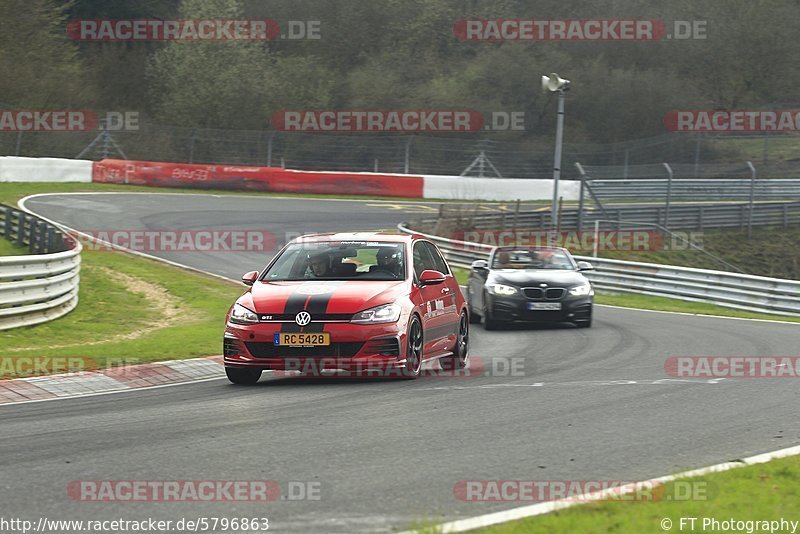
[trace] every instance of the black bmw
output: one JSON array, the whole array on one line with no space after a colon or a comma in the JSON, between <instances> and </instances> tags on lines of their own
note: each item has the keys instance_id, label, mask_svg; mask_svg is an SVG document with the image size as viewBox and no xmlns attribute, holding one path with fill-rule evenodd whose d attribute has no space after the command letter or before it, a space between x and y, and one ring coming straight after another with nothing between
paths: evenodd
<instances>
[{"instance_id":1,"label":"black bmw","mask_svg":"<svg viewBox=\"0 0 800 534\"><path fill-rule=\"evenodd\" d=\"M588 262L577 262L565 248L540 246L522 247L498 247L493 250L488 261L480 260L473 262L467 286L467 296L472 322L480 322L482 316L486 330L493 330L502 322L522 321L539 322L571 322L580 327L591 327L594 289L581 271L594 269Z\"/></svg>"}]
</instances>

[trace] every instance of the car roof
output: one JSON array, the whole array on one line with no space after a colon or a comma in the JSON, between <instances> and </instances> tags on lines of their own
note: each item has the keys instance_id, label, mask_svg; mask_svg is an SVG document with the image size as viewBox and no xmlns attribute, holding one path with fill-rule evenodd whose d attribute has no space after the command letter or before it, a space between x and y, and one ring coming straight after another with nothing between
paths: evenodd
<instances>
[{"instance_id":1,"label":"car roof","mask_svg":"<svg viewBox=\"0 0 800 534\"><path fill-rule=\"evenodd\" d=\"M517 246L503 246L497 247L491 252L495 253L500 251L509 250L556 250L565 252L569 253L568 249L561 247L554 246L536 245L521 245Z\"/></svg>"},{"instance_id":2,"label":"car roof","mask_svg":"<svg viewBox=\"0 0 800 534\"><path fill-rule=\"evenodd\" d=\"M379 231L377 232L351 232L323 233L309 234L298 237L295 241L301 240L307 242L326 242L349 241L373 241L396 242L410 242L424 237L418 234L409 234L396 231Z\"/></svg>"}]
</instances>

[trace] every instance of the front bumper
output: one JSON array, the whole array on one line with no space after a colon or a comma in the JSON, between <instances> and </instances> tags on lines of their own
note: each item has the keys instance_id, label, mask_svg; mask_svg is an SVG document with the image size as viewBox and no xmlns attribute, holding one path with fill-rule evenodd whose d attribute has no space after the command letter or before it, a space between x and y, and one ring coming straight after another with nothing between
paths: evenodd
<instances>
[{"instance_id":1,"label":"front bumper","mask_svg":"<svg viewBox=\"0 0 800 534\"><path fill-rule=\"evenodd\" d=\"M557 322L572 322L591 319L593 296L589 295L574 297L569 295L559 300L532 300L520 295L506 296L488 295L487 307L491 314L492 319L500 321L518 321L552 323ZM561 304L561 310L529 310L529 304L533 302L557 302Z\"/></svg>"},{"instance_id":2,"label":"front bumper","mask_svg":"<svg viewBox=\"0 0 800 534\"><path fill-rule=\"evenodd\" d=\"M283 323L261 323L254 325L226 324L223 342L224 365L228 367L246 367L264 370L296 371L307 375L340 370L356 373L377 370L403 369L405 365L406 317L402 317L397 323L370 325L351 324L347 322L335 323L322 323L321 328L316 324L314 331L331 333L331 345L319 347L284 347L273 345L274 334L282 331Z\"/></svg>"}]
</instances>

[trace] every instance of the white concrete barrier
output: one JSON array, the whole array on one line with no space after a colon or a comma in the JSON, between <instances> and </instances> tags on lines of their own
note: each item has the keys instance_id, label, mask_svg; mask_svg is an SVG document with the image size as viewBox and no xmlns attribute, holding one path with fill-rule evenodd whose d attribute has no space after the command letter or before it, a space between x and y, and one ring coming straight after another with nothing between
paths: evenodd
<instances>
[{"instance_id":1,"label":"white concrete barrier","mask_svg":"<svg viewBox=\"0 0 800 534\"><path fill-rule=\"evenodd\" d=\"M57 158L39 158L7 156L0 158L0 182L92 182L92 161L86 160L77 160Z\"/></svg>"},{"instance_id":2,"label":"white concrete barrier","mask_svg":"<svg viewBox=\"0 0 800 534\"><path fill-rule=\"evenodd\" d=\"M493 201L534 200L545 200L552 199L553 189L553 180L541 179L476 178L452 176L424 175L423 197L440 199L477 200ZM563 180L559 184L559 196L566 200L577 200L579 195L579 181Z\"/></svg>"}]
</instances>

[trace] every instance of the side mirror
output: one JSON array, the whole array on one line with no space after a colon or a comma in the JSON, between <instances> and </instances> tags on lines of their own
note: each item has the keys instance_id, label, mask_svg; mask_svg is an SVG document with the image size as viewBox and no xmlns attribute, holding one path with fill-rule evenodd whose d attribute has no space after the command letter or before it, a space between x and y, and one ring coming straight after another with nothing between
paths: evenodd
<instances>
[{"instance_id":1,"label":"side mirror","mask_svg":"<svg viewBox=\"0 0 800 534\"><path fill-rule=\"evenodd\" d=\"M256 271L250 271L242 276L242 281L246 286L252 286L258 278L260 272Z\"/></svg>"},{"instance_id":2,"label":"side mirror","mask_svg":"<svg viewBox=\"0 0 800 534\"><path fill-rule=\"evenodd\" d=\"M592 270L594 270L594 266L590 263L586 261L580 261L578 262L577 263L577 267L579 271Z\"/></svg>"},{"instance_id":3,"label":"side mirror","mask_svg":"<svg viewBox=\"0 0 800 534\"><path fill-rule=\"evenodd\" d=\"M424 286L427 285L433 285L443 283L447 277L443 273L435 270L424 270L420 276L420 284Z\"/></svg>"},{"instance_id":4,"label":"side mirror","mask_svg":"<svg viewBox=\"0 0 800 534\"><path fill-rule=\"evenodd\" d=\"M485 260L477 260L473 262L472 261L471 268L474 270L487 270L488 268L488 262Z\"/></svg>"}]
</instances>

